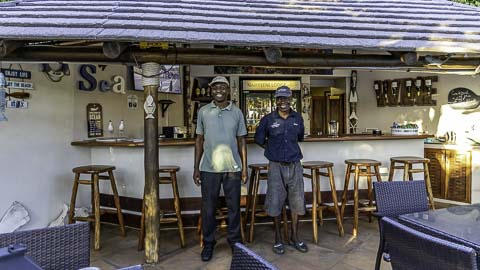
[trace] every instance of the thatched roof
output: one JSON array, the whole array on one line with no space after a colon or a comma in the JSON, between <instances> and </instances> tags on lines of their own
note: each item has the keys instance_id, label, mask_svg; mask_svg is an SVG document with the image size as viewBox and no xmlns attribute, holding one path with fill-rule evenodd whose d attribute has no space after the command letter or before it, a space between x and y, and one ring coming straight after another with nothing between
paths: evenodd
<instances>
[{"instance_id":1,"label":"thatched roof","mask_svg":"<svg viewBox=\"0 0 480 270\"><path fill-rule=\"evenodd\" d=\"M27 40L87 40L136 42L141 41L162 41L176 43L218 44L248 46L272 46L302 48L378 49L396 51L480 52L480 8L442 0L297 0L167 0L120 1L66 0L53 1L41 0L24 0L7 3L0 3L0 39Z\"/></svg>"}]
</instances>

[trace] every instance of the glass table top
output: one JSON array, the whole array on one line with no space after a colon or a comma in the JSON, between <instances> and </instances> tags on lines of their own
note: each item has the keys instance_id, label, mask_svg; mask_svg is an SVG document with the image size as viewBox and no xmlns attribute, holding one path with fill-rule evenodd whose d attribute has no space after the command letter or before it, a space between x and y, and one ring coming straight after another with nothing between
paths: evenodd
<instances>
[{"instance_id":1,"label":"glass table top","mask_svg":"<svg viewBox=\"0 0 480 270\"><path fill-rule=\"evenodd\" d=\"M430 230L448 234L449 235L474 244L480 247L480 204L474 204L472 205L458 206L442 209L401 215L398 219L426 228Z\"/></svg>"}]
</instances>

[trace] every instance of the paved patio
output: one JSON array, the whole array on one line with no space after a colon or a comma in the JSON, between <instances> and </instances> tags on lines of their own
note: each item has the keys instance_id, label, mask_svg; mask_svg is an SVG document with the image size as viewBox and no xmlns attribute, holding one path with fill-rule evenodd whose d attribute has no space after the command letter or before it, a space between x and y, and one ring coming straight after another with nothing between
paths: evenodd
<instances>
[{"instance_id":1,"label":"paved patio","mask_svg":"<svg viewBox=\"0 0 480 270\"><path fill-rule=\"evenodd\" d=\"M319 244L315 245L312 241L311 222L301 222L301 235L308 245L310 250L305 255L288 246L284 255L276 255L271 249L273 242L273 228L272 224L258 225L255 232L255 238L253 243L247 243L247 246L281 269L293 269L297 270L312 269L322 270L331 269L351 269L355 270L362 269L374 269L375 259L379 237L376 219L370 224L364 216L359 222L359 236L355 239L351 239L352 219L345 220L345 236L339 238L335 220L326 220L319 230ZM146 269L213 269L211 270L229 269L231 260L231 252L226 240L226 228L217 232L217 244L213 258L210 262L202 262L200 258L201 249L198 243L198 237L195 229L186 229L187 248L180 248L177 230L163 230L161 234L161 263ZM92 248L91 265L106 270L114 269L142 263L144 254L137 251L138 236L138 229L128 229L126 238L122 238L117 227L112 225L102 224L102 249L96 253ZM388 263L382 262L382 269L392 269Z\"/></svg>"}]
</instances>

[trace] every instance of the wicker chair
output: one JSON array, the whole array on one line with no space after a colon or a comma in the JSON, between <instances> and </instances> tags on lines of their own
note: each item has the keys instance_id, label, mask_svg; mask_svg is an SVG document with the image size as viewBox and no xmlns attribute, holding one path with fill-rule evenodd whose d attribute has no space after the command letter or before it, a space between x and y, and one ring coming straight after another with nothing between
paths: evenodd
<instances>
[{"instance_id":1,"label":"wicker chair","mask_svg":"<svg viewBox=\"0 0 480 270\"><path fill-rule=\"evenodd\" d=\"M237 243L234 246L233 255L230 270L277 270L277 268L267 261L243 245L243 244Z\"/></svg>"},{"instance_id":2,"label":"wicker chair","mask_svg":"<svg viewBox=\"0 0 480 270\"><path fill-rule=\"evenodd\" d=\"M374 189L377 212L373 214L379 218L379 226L380 240L376 260L375 268L376 270L380 269L381 258L383 253L387 251L386 242L383 236L383 229L380 220L383 217L397 218L399 215L428 210L428 197L425 188L425 182L418 180L414 181L403 181L381 182L374 182Z\"/></svg>"},{"instance_id":3,"label":"wicker chair","mask_svg":"<svg viewBox=\"0 0 480 270\"><path fill-rule=\"evenodd\" d=\"M90 232L88 223L77 223L75 224L56 227L22 231L18 231L4 234L0 234L0 247L5 247L12 244L24 244L27 249L27 256L30 256L43 270L55 270L59 269L66 270L74 270L90 266Z\"/></svg>"},{"instance_id":4,"label":"wicker chair","mask_svg":"<svg viewBox=\"0 0 480 270\"><path fill-rule=\"evenodd\" d=\"M450 270L454 269L459 270L470 270L477 269L476 254L474 249L460 245L447 241L425 234L403 225L385 216L381 221L383 227L385 240L388 242L392 269L397 270L408 270L412 269L421 270Z\"/></svg>"}]
</instances>

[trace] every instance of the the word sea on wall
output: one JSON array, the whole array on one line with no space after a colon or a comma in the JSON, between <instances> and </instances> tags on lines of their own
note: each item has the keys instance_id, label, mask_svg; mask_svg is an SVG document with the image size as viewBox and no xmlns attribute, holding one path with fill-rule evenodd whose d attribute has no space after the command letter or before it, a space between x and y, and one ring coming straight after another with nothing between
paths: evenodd
<instances>
[{"instance_id":1,"label":"the word sea on wall","mask_svg":"<svg viewBox=\"0 0 480 270\"><path fill-rule=\"evenodd\" d=\"M106 92L110 91L121 94L126 94L125 90L126 86L125 78L119 75L114 75L111 80L102 80L98 81L94 75L97 74L97 66L89 64L87 65L81 65L79 69L79 73L82 79L77 82L78 89L84 91L93 91L97 89L102 92ZM100 70L104 70L106 66L102 65L103 66L99 66Z\"/></svg>"}]
</instances>

